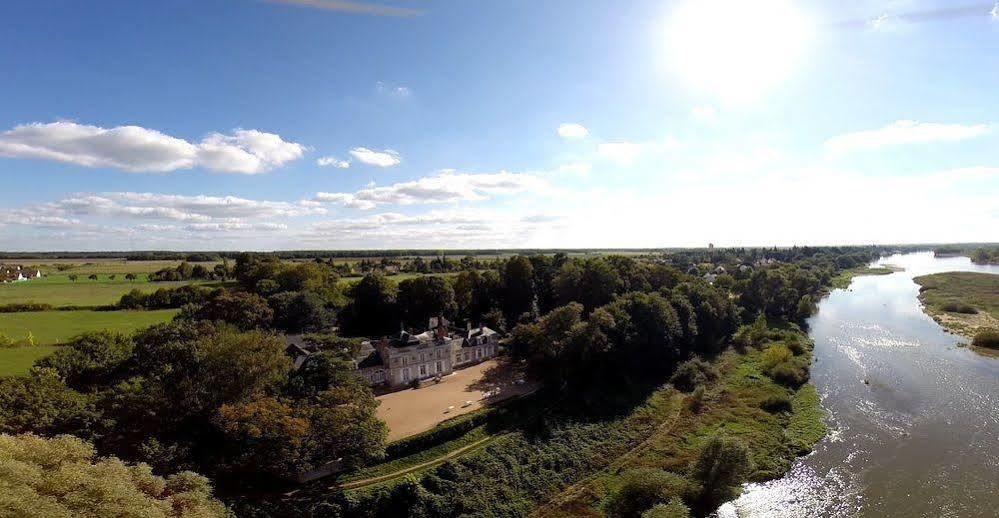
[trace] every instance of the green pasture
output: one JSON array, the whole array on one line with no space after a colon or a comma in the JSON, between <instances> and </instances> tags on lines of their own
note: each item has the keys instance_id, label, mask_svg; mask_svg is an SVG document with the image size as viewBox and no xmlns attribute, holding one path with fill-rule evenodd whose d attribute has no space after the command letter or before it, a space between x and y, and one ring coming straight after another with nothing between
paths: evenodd
<instances>
[{"instance_id":1,"label":"green pasture","mask_svg":"<svg viewBox=\"0 0 999 518\"><path fill-rule=\"evenodd\" d=\"M159 323L170 321L179 311L175 309L146 311L93 311L89 310L0 313L0 334L16 340L23 339L30 331L38 344L45 345L60 344L77 335L85 332L105 329L127 333Z\"/></svg>"}]
</instances>

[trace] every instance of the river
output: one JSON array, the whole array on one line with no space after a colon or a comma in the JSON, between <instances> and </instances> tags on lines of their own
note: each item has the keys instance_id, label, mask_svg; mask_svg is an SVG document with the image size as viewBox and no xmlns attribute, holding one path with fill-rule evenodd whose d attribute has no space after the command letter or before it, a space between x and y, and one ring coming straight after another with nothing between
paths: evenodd
<instances>
[{"instance_id":1,"label":"river","mask_svg":"<svg viewBox=\"0 0 999 518\"><path fill-rule=\"evenodd\" d=\"M930 252L885 257L875 263L900 266L906 270L888 275L855 277L848 290L835 290L819 304L817 313L809 320L809 333L816 343L812 378L827 412L828 434L811 454L798 460L786 477L766 483L747 485L741 497L718 510L719 517L999 517L999 358L980 354L959 345L967 340L948 333L921 311L913 276L946 271L975 271L999 274L999 267L975 265L966 257L934 258Z\"/></svg>"}]
</instances>

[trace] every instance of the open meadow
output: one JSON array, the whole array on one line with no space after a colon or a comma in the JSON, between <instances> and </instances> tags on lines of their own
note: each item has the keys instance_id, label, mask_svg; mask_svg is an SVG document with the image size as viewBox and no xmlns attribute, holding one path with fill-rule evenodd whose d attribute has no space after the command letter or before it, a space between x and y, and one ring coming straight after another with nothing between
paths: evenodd
<instances>
[{"instance_id":1,"label":"open meadow","mask_svg":"<svg viewBox=\"0 0 999 518\"><path fill-rule=\"evenodd\" d=\"M45 277L0 285L0 306L7 304L49 304L56 307L65 306L102 306L114 304L125 294L136 289L149 294L161 288L174 288L188 284L203 284L210 285L221 284L216 281L172 281L150 282L145 274L137 274L137 280L127 280L124 273L54 273L44 274L45 270L41 270ZM87 278L91 275L98 275L96 280ZM75 282L69 275L76 275Z\"/></svg>"},{"instance_id":2,"label":"open meadow","mask_svg":"<svg viewBox=\"0 0 999 518\"><path fill-rule=\"evenodd\" d=\"M0 348L0 377L26 374L35 361L52 353L60 347L58 346L35 346L29 347Z\"/></svg>"},{"instance_id":3,"label":"open meadow","mask_svg":"<svg viewBox=\"0 0 999 518\"><path fill-rule=\"evenodd\" d=\"M101 311L83 310L6 313L0 314L0 334L16 340L23 339L30 331L38 344L53 345L62 343L72 337L85 332L108 329L113 331L128 332L171 320L178 313L177 309L144 311Z\"/></svg>"}]
</instances>

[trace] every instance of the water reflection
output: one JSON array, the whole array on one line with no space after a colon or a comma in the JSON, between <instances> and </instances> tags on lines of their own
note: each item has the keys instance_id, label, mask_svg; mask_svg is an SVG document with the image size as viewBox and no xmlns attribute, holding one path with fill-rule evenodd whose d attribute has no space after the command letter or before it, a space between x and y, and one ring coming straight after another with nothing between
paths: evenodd
<instances>
[{"instance_id":1,"label":"water reflection","mask_svg":"<svg viewBox=\"0 0 999 518\"><path fill-rule=\"evenodd\" d=\"M979 355L958 345L965 340L946 332L920 310L914 276L947 271L973 271L999 273L999 267L974 265L965 257L936 259L929 252L885 257L876 263L900 266L906 270L889 275L857 277L847 290L836 290L820 303L818 313L809 320L810 333L816 344L812 378L829 413L829 433L812 454L799 460L786 477L765 484L749 484L741 497L718 510L719 517L850 517L915 516L958 517L999 516L999 357Z\"/></svg>"}]
</instances>

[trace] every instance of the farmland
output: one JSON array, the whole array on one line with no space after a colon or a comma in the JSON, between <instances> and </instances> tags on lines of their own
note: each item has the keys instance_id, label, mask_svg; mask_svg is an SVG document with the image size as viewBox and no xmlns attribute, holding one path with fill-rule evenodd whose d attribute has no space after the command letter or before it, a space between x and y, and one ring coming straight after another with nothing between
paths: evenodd
<instances>
[{"instance_id":1,"label":"farmland","mask_svg":"<svg viewBox=\"0 0 999 518\"><path fill-rule=\"evenodd\" d=\"M35 346L31 347L22 347L6 348L0 349L0 377L25 374L30 368L36 360L41 358L50 354L59 348L58 346Z\"/></svg>"},{"instance_id":2,"label":"farmland","mask_svg":"<svg viewBox=\"0 0 999 518\"><path fill-rule=\"evenodd\" d=\"M0 314L0 334L13 339L22 339L30 331L36 342L43 345L52 345L61 343L74 336L85 332L106 329L122 332L131 332L155 324L168 321L176 314L178 310L126 311L105 311L75 310L73 311L53 311L10 313Z\"/></svg>"}]
</instances>

